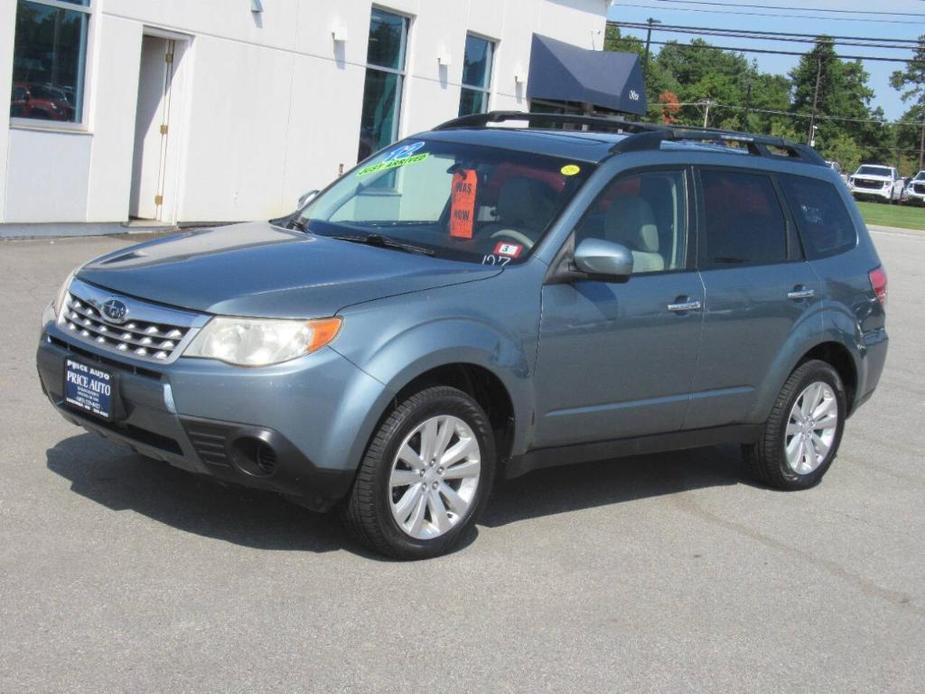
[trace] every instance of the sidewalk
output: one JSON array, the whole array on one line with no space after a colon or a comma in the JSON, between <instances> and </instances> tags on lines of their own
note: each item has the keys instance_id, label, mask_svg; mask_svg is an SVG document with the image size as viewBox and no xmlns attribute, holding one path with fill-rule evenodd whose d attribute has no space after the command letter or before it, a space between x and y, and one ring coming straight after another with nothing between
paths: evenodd
<instances>
[{"instance_id":1,"label":"sidewalk","mask_svg":"<svg viewBox=\"0 0 925 694\"><path fill-rule=\"evenodd\" d=\"M0 224L0 239L19 239L114 235L130 233L146 233L176 231L179 227L175 225L166 225L159 223L129 223L41 223L19 224Z\"/></svg>"}]
</instances>

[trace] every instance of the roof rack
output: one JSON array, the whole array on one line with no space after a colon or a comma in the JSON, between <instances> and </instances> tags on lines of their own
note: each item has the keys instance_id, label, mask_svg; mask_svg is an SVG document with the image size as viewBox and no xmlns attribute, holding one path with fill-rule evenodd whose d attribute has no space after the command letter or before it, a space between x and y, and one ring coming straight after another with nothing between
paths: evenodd
<instances>
[{"instance_id":1,"label":"roof rack","mask_svg":"<svg viewBox=\"0 0 925 694\"><path fill-rule=\"evenodd\" d=\"M527 121L528 125L574 124L591 126L591 131L608 131L634 133L661 130L665 128L654 124L642 123L604 116L590 116L574 114L564 114L510 111L492 111L490 112L466 115L445 122L432 129L437 131L460 128L475 128L484 127L491 123L500 123L510 121Z\"/></svg>"},{"instance_id":2,"label":"roof rack","mask_svg":"<svg viewBox=\"0 0 925 694\"><path fill-rule=\"evenodd\" d=\"M705 128L667 127L630 137L615 144L610 151L614 153L620 153L658 149L663 141L682 142L716 143L721 145L738 144L751 155L775 158L789 158L816 165L827 166L823 157L810 146L793 142L780 137Z\"/></svg>"},{"instance_id":3,"label":"roof rack","mask_svg":"<svg viewBox=\"0 0 925 694\"><path fill-rule=\"evenodd\" d=\"M690 142L713 143L721 145L738 144L751 155L773 158L788 158L811 164L826 166L824 158L808 145L799 144L780 137L706 128L676 127L668 125L634 122L612 117L513 111L493 111L485 113L467 115L441 123L434 130L442 130L485 127L489 124L511 121L527 121L528 127L555 124L568 124L587 125L591 131L617 132L630 134L627 138L613 145L611 153L621 153L659 149L662 142Z\"/></svg>"}]
</instances>

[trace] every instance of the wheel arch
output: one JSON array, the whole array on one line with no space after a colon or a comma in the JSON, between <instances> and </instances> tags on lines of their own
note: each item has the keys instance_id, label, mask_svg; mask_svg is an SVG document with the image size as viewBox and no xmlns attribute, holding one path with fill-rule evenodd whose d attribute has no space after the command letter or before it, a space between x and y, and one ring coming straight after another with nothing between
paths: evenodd
<instances>
[{"instance_id":1,"label":"wheel arch","mask_svg":"<svg viewBox=\"0 0 925 694\"><path fill-rule=\"evenodd\" d=\"M852 354L842 343L830 340L819 344L806 352L795 364L791 372L807 361L814 360L821 360L831 365L839 375L845 390L849 416L853 410L857 395L859 373Z\"/></svg>"},{"instance_id":2,"label":"wheel arch","mask_svg":"<svg viewBox=\"0 0 925 694\"><path fill-rule=\"evenodd\" d=\"M513 445L516 428L516 421L513 398L503 380L489 368L476 363L461 361L447 363L433 367L419 373L403 385L380 417L381 422L398 404L416 392L433 385L442 385L457 388L475 399L487 414L495 436L495 443L499 461L503 461L510 457Z\"/></svg>"}]
</instances>

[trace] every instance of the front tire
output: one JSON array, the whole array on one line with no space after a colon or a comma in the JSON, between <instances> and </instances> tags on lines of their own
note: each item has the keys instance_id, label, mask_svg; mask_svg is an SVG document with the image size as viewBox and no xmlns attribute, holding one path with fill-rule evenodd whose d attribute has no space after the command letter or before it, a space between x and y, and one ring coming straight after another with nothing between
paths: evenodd
<instances>
[{"instance_id":1,"label":"front tire","mask_svg":"<svg viewBox=\"0 0 925 694\"><path fill-rule=\"evenodd\" d=\"M495 464L494 438L488 417L478 403L465 392L446 386L436 386L422 390L406 399L388 416L375 433L362 462L346 506L347 523L356 536L374 551L398 559L421 559L441 555L451 550L474 524L486 502L494 480Z\"/></svg>"},{"instance_id":2,"label":"front tire","mask_svg":"<svg viewBox=\"0 0 925 694\"><path fill-rule=\"evenodd\" d=\"M847 400L843 384L836 370L829 363L819 360L811 360L800 365L789 377L780 392L758 443L744 449L747 464L754 477L771 487L787 491L806 489L818 484L834 460L841 440L847 411Z\"/></svg>"}]
</instances>

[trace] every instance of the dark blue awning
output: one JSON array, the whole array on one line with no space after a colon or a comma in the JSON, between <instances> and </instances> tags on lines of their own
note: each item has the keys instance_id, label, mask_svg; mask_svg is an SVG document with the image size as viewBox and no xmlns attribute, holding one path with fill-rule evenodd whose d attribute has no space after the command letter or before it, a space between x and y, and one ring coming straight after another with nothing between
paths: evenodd
<instances>
[{"instance_id":1,"label":"dark blue awning","mask_svg":"<svg viewBox=\"0 0 925 694\"><path fill-rule=\"evenodd\" d=\"M526 94L528 98L589 103L596 106L639 115L646 115L647 107L643 78L638 54L589 50L547 37L534 34L533 38Z\"/></svg>"}]
</instances>

